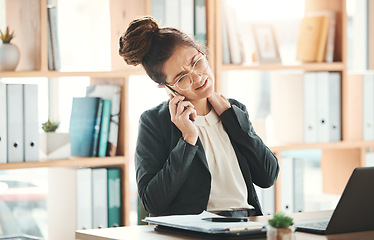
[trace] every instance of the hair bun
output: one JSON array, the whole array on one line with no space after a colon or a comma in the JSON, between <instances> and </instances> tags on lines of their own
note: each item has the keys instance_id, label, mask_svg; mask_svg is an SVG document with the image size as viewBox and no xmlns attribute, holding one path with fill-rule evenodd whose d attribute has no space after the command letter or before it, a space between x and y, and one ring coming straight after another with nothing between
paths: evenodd
<instances>
[{"instance_id":1,"label":"hair bun","mask_svg":"<svg viewBox=\"0 0 374 240\"><path fill-rule=\"evenodd\" d=\"M120 47L119 51L119 55L124 59L127 64L137 66L135 65L141 64L143 58L148 52L151 46L152 42L153 36L158 32L159 28L158 24L155 19L149 16L144 17L140 18L134 20L130 23L128 28L124 34L120 37L119 42Z\"/></svg>"}]
</instances>

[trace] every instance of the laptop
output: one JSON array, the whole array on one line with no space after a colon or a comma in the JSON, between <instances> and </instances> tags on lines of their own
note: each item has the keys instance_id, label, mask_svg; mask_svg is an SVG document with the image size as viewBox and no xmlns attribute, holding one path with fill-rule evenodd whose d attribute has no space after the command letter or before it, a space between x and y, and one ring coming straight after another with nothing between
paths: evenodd
<instances>
[{"instance_id":1,"label":"laptop","mask_svg":"<svg viewBox=\"0 0 374 240\"><path fill-rule=\"evenodd\" d=\"M330 219L320 219L297 221L295 223L296 230L299 231L321 234L332 234L352 232L374 230L374 167L366 167L362 168L355 168L332 215Z\"/></svg>"}]
</instances>

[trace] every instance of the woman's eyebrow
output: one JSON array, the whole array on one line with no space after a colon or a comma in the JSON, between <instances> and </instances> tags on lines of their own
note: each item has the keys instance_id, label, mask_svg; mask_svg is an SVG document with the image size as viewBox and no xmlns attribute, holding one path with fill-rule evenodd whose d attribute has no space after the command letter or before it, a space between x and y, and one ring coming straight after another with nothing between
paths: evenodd
<instances>
[{"instance_id":1,"label":"woman's eyebrow","mask_svg":"<svg viewBox=\"0 0 374 240\"><path fill-rule=\"evenodd\" d=\"M195 60L198 55L198 53L196 53L191 59L191 63L190 61L189 65L193 65L195 62ZM185 73L182 71L176 75L173 80L177 79L179 77L183 74Z\"/></svg>"}]
</instances>

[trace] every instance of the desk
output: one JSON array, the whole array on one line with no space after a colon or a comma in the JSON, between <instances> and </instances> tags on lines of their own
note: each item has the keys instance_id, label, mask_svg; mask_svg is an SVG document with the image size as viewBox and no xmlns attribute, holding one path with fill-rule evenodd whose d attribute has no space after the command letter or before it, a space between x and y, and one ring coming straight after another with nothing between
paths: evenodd
<instances>
[{"instance_id":1,"label":"desk","mask_svg":"<svg viewBox=\"0 0 374 240\"><path fill-rule=\"evenodd\" d=\"M111 240L116 239L120 240L124 239L141 240L177 240L175 239L189 240L198 239L180 235L162 233L154 231L154 226L150 225L143 225L141 226L134 226L102 229L82 230L76 231L76 239L83 240ZM296 240L354 240L358 239L363 240L374 240L374 229L373 231L328 235L319 235L299 232L295 232ZM294 213L292 214L287 214L295 219L293 220L300 220L314 218L323 218L331 216L332 211L319 211L317 212ZM261 216L257 217L252 217L249 219L265 223L273 216Z\"/></svg>"}]
</instances>

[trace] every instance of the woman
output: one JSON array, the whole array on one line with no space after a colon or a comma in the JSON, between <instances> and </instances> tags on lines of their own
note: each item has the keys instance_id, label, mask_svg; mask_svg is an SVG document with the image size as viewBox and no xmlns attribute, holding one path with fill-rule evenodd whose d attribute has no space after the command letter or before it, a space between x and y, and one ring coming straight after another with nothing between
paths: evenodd
<instances>
[{"instance_id":1,"label":"woman","mask_svg":"<svg viewBox=\"0 0 374 240\"><path fill-rule=\"evenodd\" d=\"M275 184L279 169L277 159L256 134L250 122L244 105L232 99L228 100L220 94L214 92L214 77L203 52L193 39L175 28L160 28L152 17L144 17L132 21L127 30L120 39L120 54L128 64L135 65L142 64L150 78L162 87L170 90L170 101L165 102L145 112L141 115L135 158L138 192L145 208L151 215L196 214L206 210L229 216L262 215L261 208L253 184L266 188Z\"/></svg>"}]
</instances>

